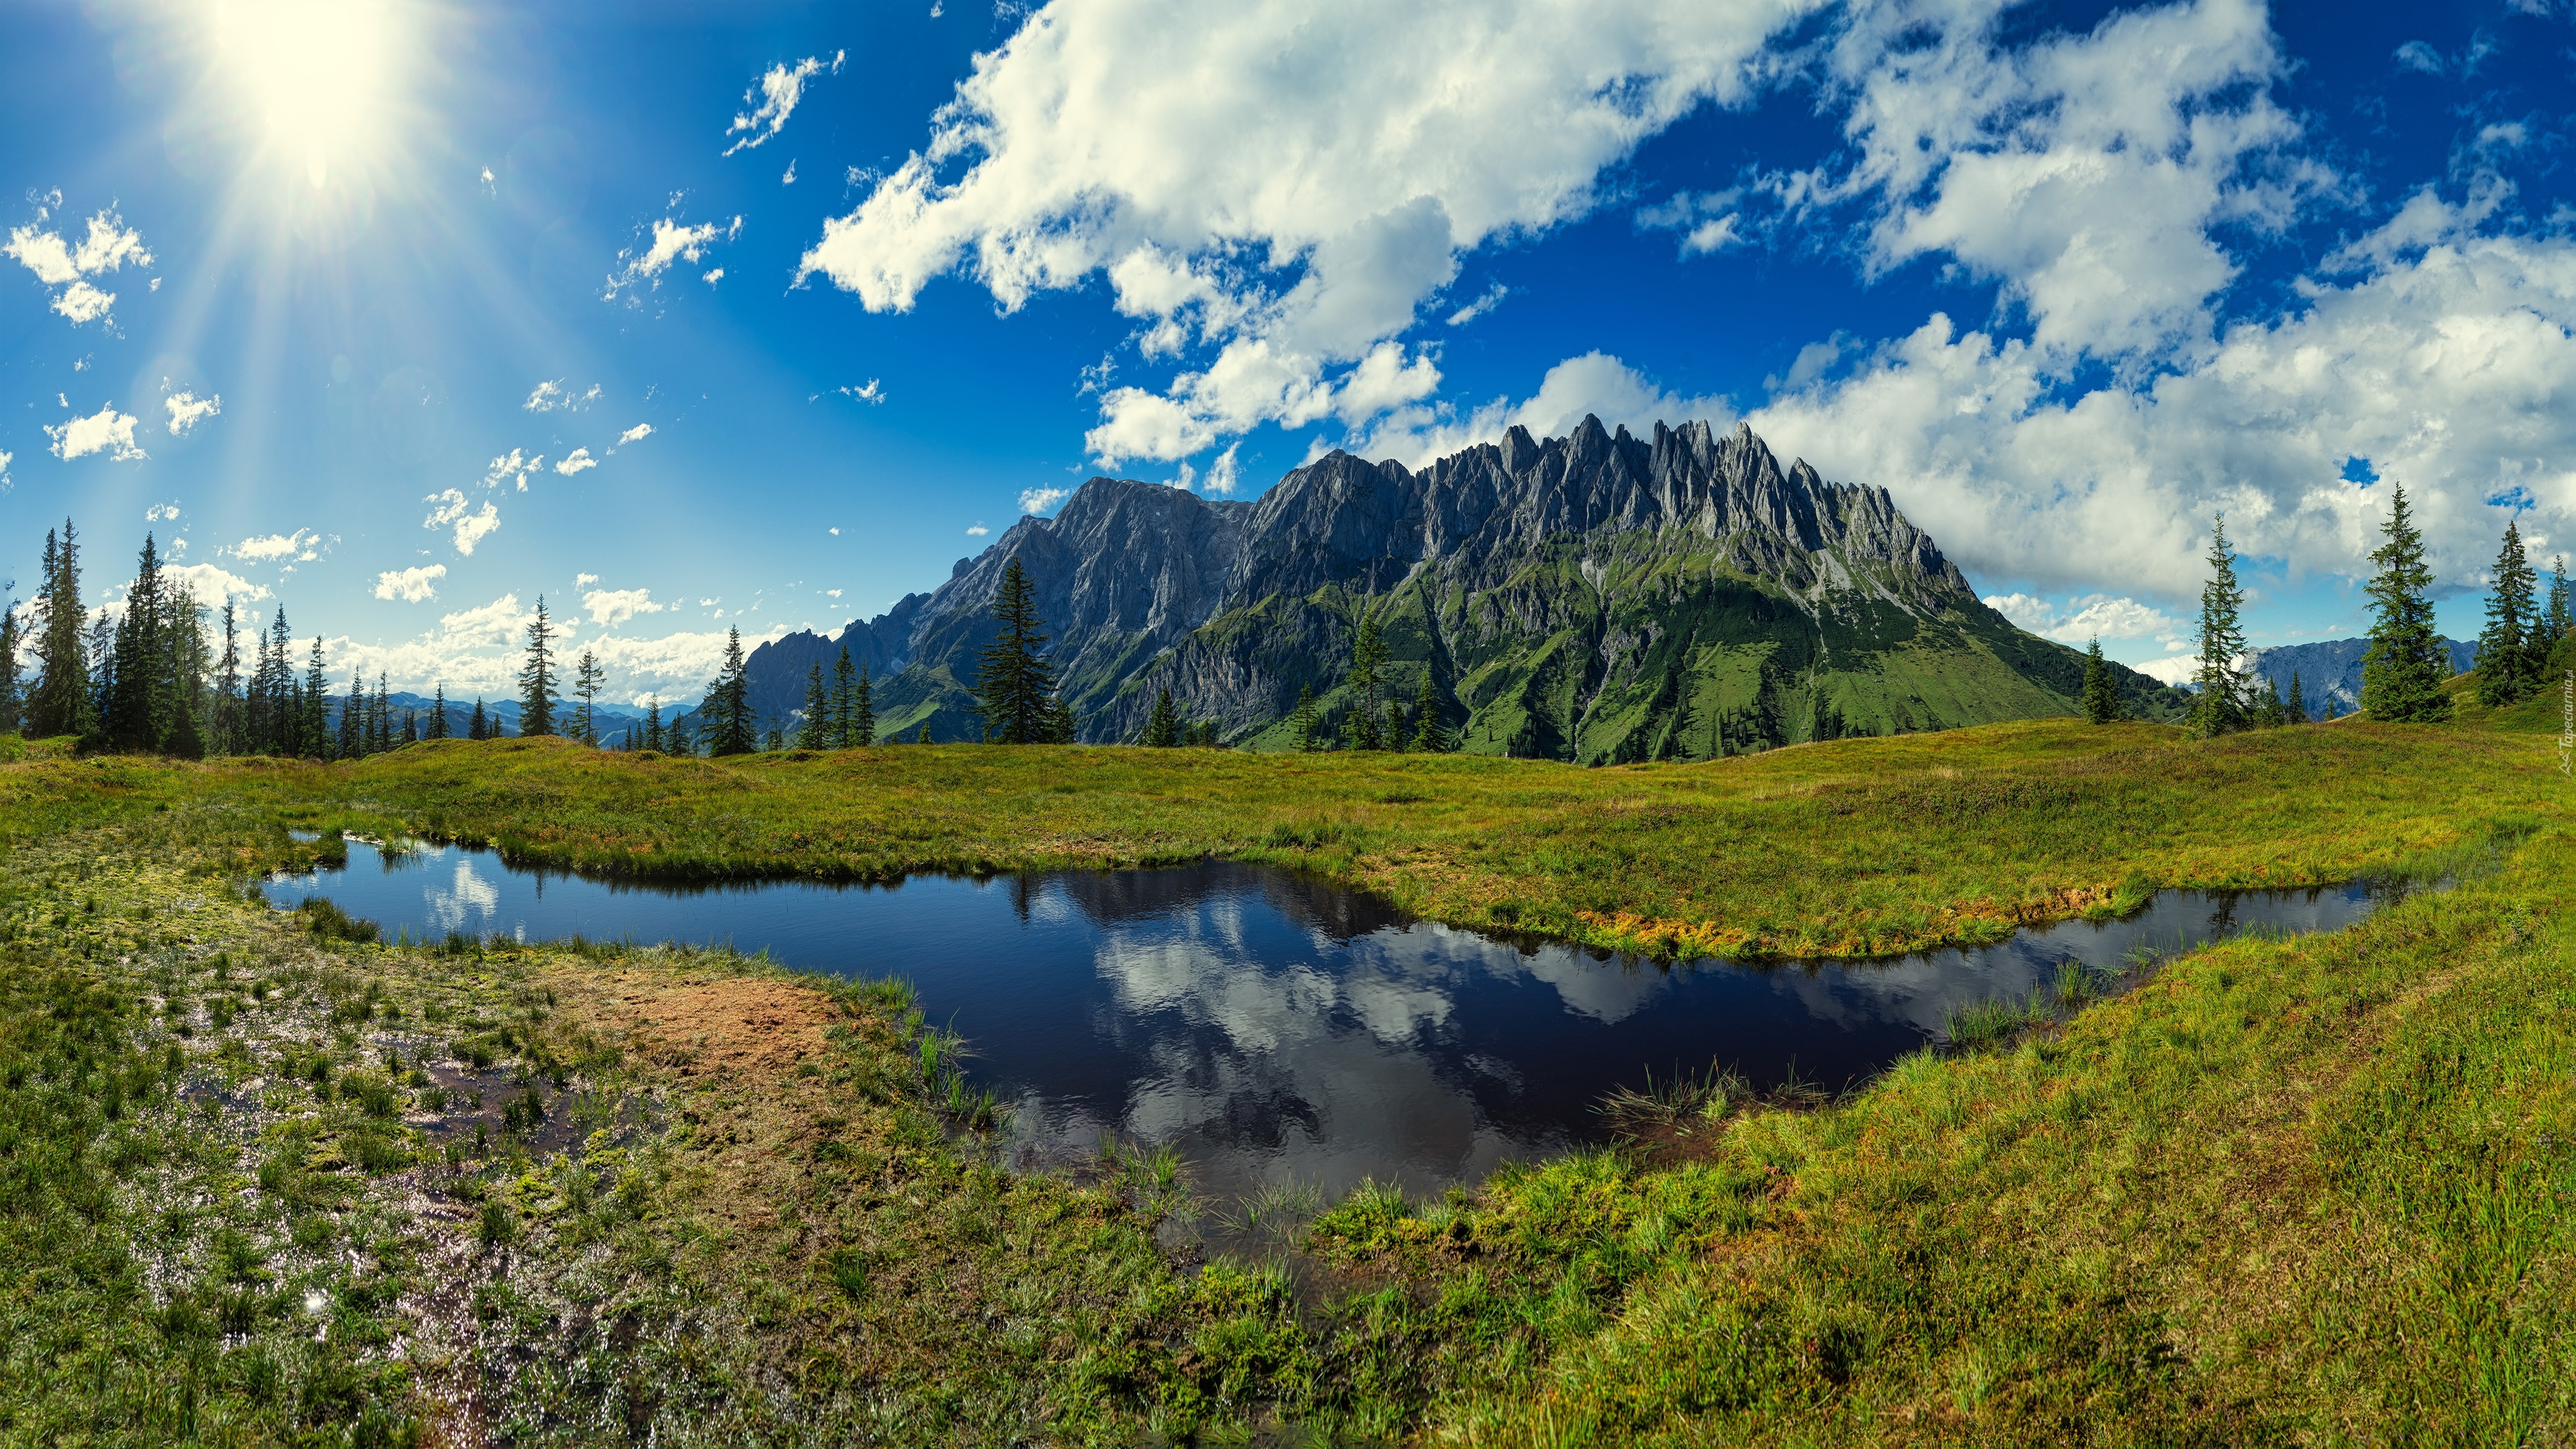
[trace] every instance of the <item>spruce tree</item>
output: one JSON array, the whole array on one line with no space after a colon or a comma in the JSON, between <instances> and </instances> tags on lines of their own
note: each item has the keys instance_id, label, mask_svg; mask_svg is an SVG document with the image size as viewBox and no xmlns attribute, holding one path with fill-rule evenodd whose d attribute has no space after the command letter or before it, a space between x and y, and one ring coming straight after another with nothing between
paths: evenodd
<instances>
[{"instance_id":1,"label":"spruce tree","mask_svg":"<svg viewBox=\"0 0 2576 1449\"><path fill-rule=\"evenodd\" d=\"M599 742L596 727L595 704L597 694L604 685L604 671L591 648L585 647L576 665L575 695L580 699L579 726L580 737L584 743L596 747Z\"/></svg>"},{"instance_id":2,"label":"spruce tree","mask_svg":"<svg viewBox=\"0 0 2576 1449\"><path fill-rule=\"evenodd\" d=\"M2223 513L2215 519L2211 550L2207 560L2213 571L2202 592L2199 631L2199 661L2195 676L2197 691L2190 718L2196 732L2207 738L2245 727L2248 683L2234 663L2246 648L2239 617L2244 595L2235 574L2236 557L2226 540Z\"/></svg>"},{"instance_id":3,"label":"spruce tree","mask_svg":"<svg viewBox=\"0 0 2576 1449\"><path fill-rule=\"evenodd\" d=\"M831 749L850 748L857 745L857 716L859 709L857 672L845 643L834 666L829 705L828 733Z\"/></svg>"},{"instance_id":4,"label":"spruce tree","mask_svg":"<svg viewBox=\"0 0 2576 1449\"><path fill-rule=\"evenodd\" d=\"M2287 704L2287 724L2302 725L2310 722L2304 697L2301 679L2297 671L2293 669Z\"/></svg>"},{"instance_id":5,"label":"spruce tree","mask_svg":"<svg viewBox=\"0 0 2576 1449\"><path fill-rule=\"evenodd\" d=\"M926 717L919 727L915 743L922 745L928 745L933 743L930 721Z\"/></svg>"},{"instance_id":6,"label":"spruce tree","mask_svg":"<svg viewBox=\"0 0 2576 1449\"><path fill-rule=\"evenodd\" d=\"M1180 722L1169 689L1160 690L1140 743L1149 747L1166 748L1180 744Z\"/></svg>"},{"instance_id":7,"label":"spruce tree","mask_svg":"<svg viewBox=\"0 0 2576 1449\"><path fill-rule=\"evenodd\" d=\"M2097 635L2089 643L2084 669L2081 704L2084 716L2089 724L2100 725L2118 721L2121 717L2121 702Z\"/></svg>"},{"instance_id":8,"label":"spruce tree","mask_svg":"<svg viewBox=\"0 0 2576 1449\"><path fill-rule=\"evenodd\" d=\"M2374 619L2365 656L2362 707L2374 720L2386 723L2430 723L2448 719L2452 702L2440 687L2450 673L2447 652L2435 630L2428 590L2434 578L2425 564L2421 533L2413 524L2402 484L2394 487L2390 515L2383 529L2385 543L2370 556L2380 569L2366 588L2373 602Z\"/></svg>"},{"instance_id":9,"label":"spruce tree","mask_svg":"<svg viewBox=\"0 0 2576 1449\"><path fill-rule=\"evenodd\" d=\"M803 718L797 736L797 745L799 749L818 750L830 748L828 741L832 723L829 717L829 702L826 692L822 667L819 661L810 666Z\"/></svg>"},{"instance_id":10,"label":"spruce tree","mask_svg":"<svg viewBox=\"0 0 2576 1449\"><path fill-rule=\"evenodd\" d=\"M2259 703L2260 723L2266 728L2279 728L2287 722L2286 710L2275 679L2267 675L2263 679L2263 692Z\"/></svg>"},{"instance_id":11,"label":"spruce tree","mask_svg":"<svg viewBox=\"0 0 2576 1449\"><path fill-rule=\"evenodd\" d=\"M1419 752L1442 753L1449 750L1450 744L1439 719L1431 668L1426 664L1414 710L1415 728L1410 748Z\"/></svg>"},{"instance_id":12,"label":"spruce tree","mask_svg":"<svg viewBox=\"0 0 2576 1449\"><path fill-rule=\"evenodd\" d=\"M354 672L340 711L337 738L337 753L341 758L352 759L362 757L366 750L362 714L363 686L361 677Z\"/></svg>"},{"instance_id":13,"label":"spruce tree","mask_svg":"<svg viewBox=\"0 0 2576 1449\"><path fill-rule=\"evenodd\" d=\"M854 704L849 714L844 747L861 748L872 747L876 742L876 726L872 700L872 682L867 666L861 665L853 694ZM1069 707L1063 707L1060 723L1069 729L1071 717Z\"/></svg>"},{"instance_id":14,"label":"spruce tree","mask_svg":"<svg viewBox=\"0 0 2576 1449\"><path fill-rule=\"evenodd\" d=\"M738 626L729 629L728 643L719 676L702 704L701 713L708 721L707 736L710 756L728 756L753 752L757 746L757 733L748 698L745 657L741 648Z\"/></svg>"},{"instance_id":15,"label":"spruce tree","mask_svg":"<svg viewBox=\"0 0 2576 1449\"><path fill-rule=\"evenodd\" d=\"M1401 702L1390 698L1386 705L1385 722L1381 733L1388 751L1402 752L1410 742L1407 717Z\"/></svg>"},{"instance_id":16,"label":"spruce tree","mask_svg":"<svg viewBox=\"0 0 2576 1449\"><path fill-rule=\"evenodd\" d=\"M0 595L0 734L17 734L22 724L19 684L20 669L18 656L21 638L18 614L14 600Z\"/></svg>"},{"instance_id":17,"label":"spruce tree","mask_svg":"<svg viewBox=\"0 0 2576 1449\"><path fill-rule=\"evenodd\" d=\"M551 648L558 632L552 626L542 594L536 601L534 616L527 628L528 642L525 661L518 676L522 689L519 734L526 737L550 736L556 733L554 720L556 679Z\"/></svg>"},{"instance_id":18,"label":"spruce tree","mask_svg":"<svg viewBox=\"0 0 2576 1449\"><path fill-rule=\"evenodd\" d=\"M1311 684L1302 685L1297 702L1290 719L1291 730L1298 752L1312 752L1318 748L1318 733L1319 723L1317 705Z\"/></svg>"},{"instance_id":19,"label":"spruce tree","mask_svg":"<svg viewBox=\"0 0 2576 1449\"><path fill-rule=\"evenodd\" d=\"M1016 555L1008 561L991 604L999 630L993 643L981 652L974 694L986 741L1007 744L1041 743L1051 731L1057 682L1053 664L1042 651L1049 638L1035 607L1034 590Z\"/></svg>"},{"instance_id":20,"label":"spruce tree","mask_svg":"<svg viewBox=\"0 0 2576 1449\"><path fill-rule=\"evenodd\" d=\"M2547 605L2542 617L2543 655L2576 628L2576 617L2571 617L2571 608L2576 608L2576 602L2571 602L2564 556L2560 555L2554 560L2552 581Z\"/></svg>"},{"instance_id":21,"label":"spruce tree","mask_svg":"<svg viewBox=\"0 0 2576 1449\"><path fill-rule=\"evenodd\" d=\"M114 628L109 686L100 724L106 748L122 752L153 752L159 750L170 723L166 716L168 690L164 677L169 649L163 633L164 615L161 573L155 540L148 532L134 580L128 587L123 614Z\"/></svg>"},{"instance_id":22,"label":"spruce tree","mask_svg":"<svg viewBox=\"0 0 2576 1449\"><path fill-rule=\"evenodd\" d=\"M1349 723L1351 748L1375 751L1385 747L1378 711L1377 691L1387 654L1376 620L1363 608L1355 626L1351 665L1348 682L1354 701Z\"/></svg>"},{"instance_id":23,"label":"spruce tree","mask_svg":"<svg viewBox=\"0 0 2576 1449\"><path fill-rule=\"evenodd\" d=\"M218 665L217 692L214 709L214 730L208 745L213 752L228 755L241 753L243 749L242 733L241 666L236 605L228 593L224 600L223 619L224 645Z\"/></svg>"},{"instance_id":24,"label":"spruce tree","mask_svg":"<svg viewBox=\"0 0 2576 1449\"><path fill-rule=\"evenodd\" d=\"M644 748L656 752L664 751L666 746L664 726L657 696L648 696L648 715L644 731Z\"/></svg>"},{"instance_id":25,"label":"spruce tree","mask_svg":"<svg viewBox=\"0 0 2576 1449\"><path fill-rule=\"evenodd\" d=\"M2536 604L2536 577L2527 560L2516 521L2508 519L2493 578L2475 666L2478 702L2492 708L2516 703L2537 690L2547 647L2540 637L2544 629Z\"/></svg>"},{"instance_id":26,"label":"spruce tree","mask_svg":"<svg viewBox=\"0 0 2576 1449\"><path fill-rule=\"evenodd\" d=\"M297 743L295 752L307 758L328 758L327 689L323 639L318 633L312 640L307 671L295 714Z\"/></svg>"},{"instance_id":27,"label":"spruce tree","mask_svg":"<svg viewBox=\"0 0 2576 1449\"><path fill-rule=\"evenodd\" d=\"M92 620L86 636L85 648L91 671L91 692L80 749L94 751L106 748L102 725L110 710L114 689L114 621L106 605L102 604Z\"/></svg>"},{"instance_id":28,"label":"spruce tree","mask_svg":"<svg viewBox=\"0 0 2576 1449\"><path fill-rule=\"evenodd\" d=\"M448 719L448 709L443 690L443 681L439 681L435 689L431 716L425 728L425 738L435 741L451 738L451 729Z\"/></svg>"},{"instance_id":29,"label":"spruce tree","mask_svg":"<svg viewBox=\"0 0 2576 1449\"><path fill-rule=\"evenodd\" d=\"M1078 722L1072 707L1060 692L1052 699L1046 742L1067 745L1075 743L1078 731Z\"/></svg>"},{"instance_id":30,"label":"spruce tree","mask_svg":"<svg viewBox=\"0 0 2576 1449\"><path fill-rule=\"evenodd\" d=\"M469 720L468 729L468 739L474 741L482 741L489 738L489 724L484 701L478 696Z\"/></svg>"},{"instance_id":31,"label":"spruce tree","mask_svg":"<svg viewBox=\"0 0 2576 1449\"><path fill-rule=\"evenodd\" d=\"M44 557L44 592L40 601L42 625L37 644L37 677L26 708L28 733L37 738L86 734L90 726L91 675L83 633L87 618L80 596L77 535L68 517L59 536L48 532Z\"/></svg>"}]
</instances>

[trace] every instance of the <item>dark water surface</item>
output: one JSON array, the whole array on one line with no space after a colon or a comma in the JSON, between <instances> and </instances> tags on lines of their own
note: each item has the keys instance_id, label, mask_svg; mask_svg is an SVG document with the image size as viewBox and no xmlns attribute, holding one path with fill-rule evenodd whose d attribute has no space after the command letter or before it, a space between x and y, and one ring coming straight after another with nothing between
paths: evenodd
<instances>
[{"instance_id":1,"label":"dark water surface","mask_svg":"<svg viewBox=\"0 0 2576 1449\"><path fill-rule=\"evenodd\" d=\"M1663 964L1568 946L1514 944L1411 918L1370 897L1271 869L1216 863L1174 869L911 880L882 886L788 882L710 887L643 886L507 868L493 853L450 845L389 856L352 839L347 869L272 880L267 892L282 907L319 893L392 933L723 943L817 972L912 980L927 1018L969 1039L971 1076L1017 1106L1017 1130L1031 1146L1082 1151L1111 1131L1178 1146L1208 1194L1229 1201L1262 1184L1314 1184L1333 1194L1368 1176L1422 1192L1480 1178L1502 1159L1542 1157L1602 1136L1596 1105L1611 1089L1720 1064L1767 1088L1791 1077L1837 1089L1924 1045L1957 1007L2050 984L2062 960L2115 969L2140 947L2166 953L2254 926L2292 933L2341 928L2377 904L2366 887L2228 895L2168 890L2130 920L2033 929L1995 946L1870 963Z\"/></svg>"}]
</instances>

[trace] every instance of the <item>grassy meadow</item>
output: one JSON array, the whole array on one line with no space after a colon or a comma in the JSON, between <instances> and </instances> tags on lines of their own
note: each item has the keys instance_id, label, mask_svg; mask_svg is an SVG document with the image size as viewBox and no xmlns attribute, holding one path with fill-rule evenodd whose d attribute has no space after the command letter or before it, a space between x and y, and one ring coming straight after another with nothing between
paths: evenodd
<instances>
[{"instance_id":1,"label":"grassy meadow","mask_svg":"<svg viewBox=\"0 0 2576 1449\"><path fill-rule=\"evenodd\" d=\"M355 765L86 759L13 743L0 767L0 1429L8 1442L431 1443L2535 1443L2576 1440L2576 858L2552 701L2433 728L2347 723L2196 742L2167 727L2043 721L1801 747L1717 762L1594 769L1480 758L934 746L716 761L596 754L551 741L421 744ZM2160 885L2277 886L2376 876L2452 879L2331 936L2240 938L2168 961L2139 988L1972 1048L1917 1055L1840 1101L1755 1100L1714 1076L1620 1103L1629 1140L1422 1202L1385 1192L1257 1205L1271 1253L1206 1262L1163 1230L1194 1210L1172 1158L1122 1150L1044 1174L993 1166L991 1105L899 984L826 982L723 953L630 945L389 942L329 910L273 913L243 889L259 872L329 856L339 829L490 841L521 860L670 879L1147 864L1222 855L1310 869L1456 923L1676 954L1860 954L2000 936L2023 922L2124 909Z\"/></svg>"}]
</instances>

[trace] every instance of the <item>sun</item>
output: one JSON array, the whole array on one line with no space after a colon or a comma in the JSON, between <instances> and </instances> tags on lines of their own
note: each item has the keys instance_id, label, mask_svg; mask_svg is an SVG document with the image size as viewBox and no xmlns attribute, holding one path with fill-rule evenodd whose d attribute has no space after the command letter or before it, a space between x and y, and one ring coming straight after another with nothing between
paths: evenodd
<instances>
[{"instance_id":1,"label":"sun","mask_svg":"<svg viewBox=\"0 0 2576 1449\"><path fill-rule=\"evenodd\" d=\"M406 27L401 7L387 0L213 0L207 13L215 69L256 135L265 160L300 173L317 189L327 186L337 170L364 169L385 149L400 92Z\"/></svg>"}]
</instances>

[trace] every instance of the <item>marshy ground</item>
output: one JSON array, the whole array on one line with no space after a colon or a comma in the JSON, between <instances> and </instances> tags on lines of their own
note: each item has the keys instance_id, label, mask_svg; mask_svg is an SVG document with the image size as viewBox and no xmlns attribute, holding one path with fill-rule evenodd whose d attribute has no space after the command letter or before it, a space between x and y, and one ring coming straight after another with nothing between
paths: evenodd
<instances>
[{"instance_id":1,"label":"marshy ground","mask_svg":"<svg viewBox=\"0 0 2576 1449\"><path fill-rule=\"evenodd\" d=\"M541 742L424 746L354 767L18 759L0 784L0 1433L17 1442L442 1443L629 1442L2556 1442L2576 1435L2576 984L2570 964L2568 796L2539 725L2475 718L2440 730L2343 725L2196 743L2152 726L2023 725L1620 771L1433 758L1275 760L1204 751L901 749L731 763L598 757ZM272 912L244 883L333 850L339 827L497 840L526 859L701 875L1124 863L1224 853L1316 868L1445 918L1633 947L1836 950L1972 938L2171 885L2285 885L2378 871L2456 879L2331 936L2237 939L2159 964L2137 989L2003 1022L1837 1101L1759 1099L1710 1075L1617 1104L1632 1139L1424 1202L1369 1189L1332 1204L1287 1193L1198 1230L1172 1159L1134 1151L1016 1171L991 1147L991 1105L900 985L797 978L754 959L665 947L386 942L329 911Z\"/></svg>"}]
</instances>

